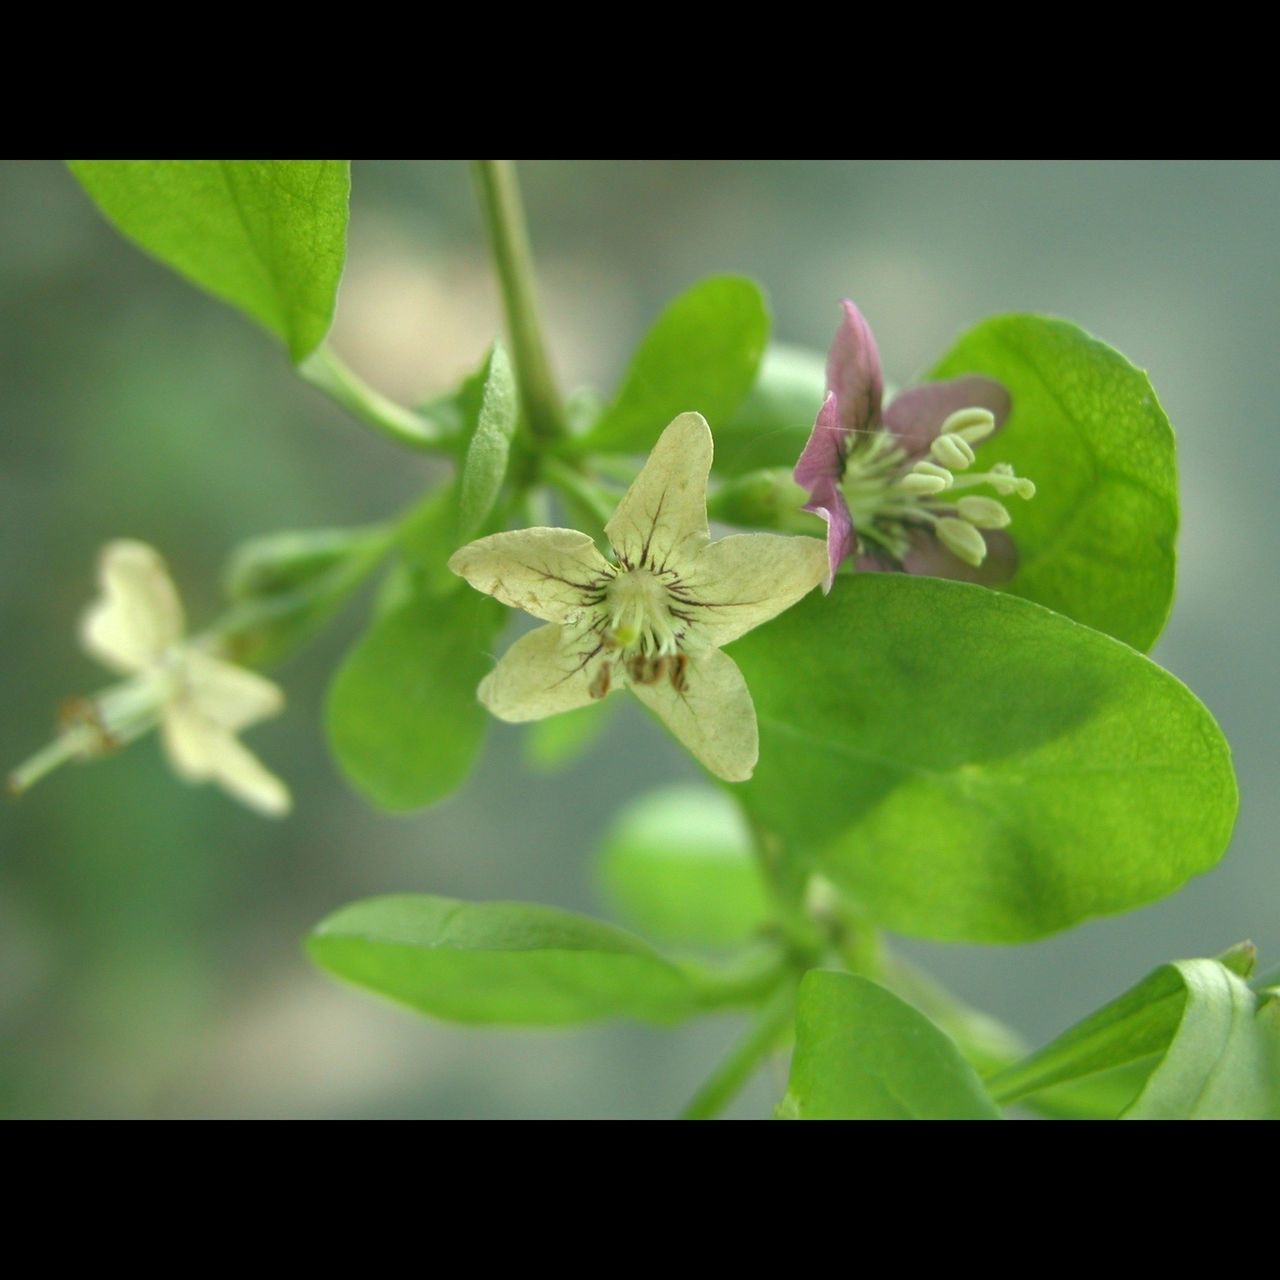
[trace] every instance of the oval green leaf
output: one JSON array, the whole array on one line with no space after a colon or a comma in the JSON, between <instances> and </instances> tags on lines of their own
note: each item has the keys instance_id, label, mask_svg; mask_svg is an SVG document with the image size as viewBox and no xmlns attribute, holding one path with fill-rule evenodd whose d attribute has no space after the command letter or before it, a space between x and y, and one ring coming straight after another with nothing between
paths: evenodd
<instances>
[{"instance_id":1,"label":"oval green leaf","mask_svg":"<svg viewBox=\"0 0 1280 1280\"><path fill-rule=\"evenodd\" d=\"M534 1026L571 1024L616 1016L671 1023L694 1010L695 992L683 973L637 938L602 922L546 906L504 902L470 903L441 897L405 895L364 900L343 908L318 925L306 943L311 957L322 967L341 978L433 1016L460 1022Z\"/></svg>"},{"instance_id":2,"label":"oval green leaf","mask_svg":"<svg viewBox=\"0 0 1280 1280\"><path fill-rule=\"evenodd\" d=\"M501 344L495 343L486 365L482 398L458 481L458 541L463 544L476 536L492 511L506 475L512 437L516 429L518 413L518 396L515 374L508 356Z\"/></svg>"},{"instance_id":3,"label":"oval green leaf","mask_svg":"<svg viewBox=\"0 0 1280 1280\"><path fill-rule=\"evenodd\" d=\"M987 320L965 333L931 373L934 379L979 372L999 380L1011 392L1013 411L1004 432L980 449L980 462L1006 461L1037 484L1036 498L1028 502L1011 500L1012 532L1019 549L1019 569L1006 590L1044 605L1146 651L1164 628L1173 600L1178 509L1174 436L1147 376L1115 350L1067 321L1036 315L1008 315Z\"/></svg>"},{"instance_id":4,"label":"oval green leaf","mask_svg":"<svg viewBox=\"0 0 1280 1280\"><path fill-rule=\"evenodd\" d=\"M752 851L749 831L736 804L725 793L690 787L672 787L647 795L624 809L605 838L599 859L599 879L610 906L633 927L665 942L722 948L747 941L771 920L768 892Z\"/></svg>"},{"instance_id":5,"label":"oval green leaf","mask_svg":"<svg viewBox=\"0 0 1280 1280\"><path fill-rule=\"evenodd\" d=\"M506 611L489 597L462 588L440 597L418 590L376 619L336 672L328 694L327 721L330 745L347 778L375 804L391 810L419 809L441 800L465 780L480 752L489 718L476 699L477 686L492 664L493 640L506 620Z\"/></svg>"},{"instance_id":6,"label":"oval green leaf","mask_svg":"<svg viewBox=\"0 0 1280 1280\"><path fill-rule=\"evenodd\" d=\"M588 435L579 440L580 447L607 452L644 452L651 449L663 429L678 415L691 410L701 413L714 429L724 423L751 390L768 339L770 319L763 293L753 281L733 275L705 278L670 303L638 347L618 395Z\"/></svg>"},{"instance_id":7,"label":"oval green leaf","mask_svg":"<svg viewBox=\"0 0 1280 1280\"><path fill-rule=\"evenodd\" d=\"M814 862L882 925L916 936L973 941L1023 941L1160 898L1216 863L1228 843L1238 799L1227 744L1210 714L1181 683L1128 647L1027 601L967 584L904 575L860 574L838 584L829 598L816 594L731 647L755 699L760 729L760 762L739 793L766 838L777 840L792 857Z\"/></svg>"},{"instance_id":8,"label":"oval green leaf","mask_svg":"<svg viewBox=\"0 0 1280 1280\"><path fill-rule=\"evenodd\" d=\"M875 982L855 975L814 970L805 975L799 988L795 1049L787 1094L779 1108L780 1117L796 1119L999 1119L999 1113L972 1066L959 1053L952 1041L913 1007Z\"/></svg>"},{"instance_id":9,"label":"oval green leaf","mask_svg":"<svg viewBox=\"0 0 1280 1280\"><path fill-rule=\"evenodd\" d=\"M284 341L297 364L315 350L330 328L345 259L349 188L349 162L333 160L82 160L68 162L73 174L116 228L140 247L206 291L235 306Z\"/></svg>"}]
</instances>

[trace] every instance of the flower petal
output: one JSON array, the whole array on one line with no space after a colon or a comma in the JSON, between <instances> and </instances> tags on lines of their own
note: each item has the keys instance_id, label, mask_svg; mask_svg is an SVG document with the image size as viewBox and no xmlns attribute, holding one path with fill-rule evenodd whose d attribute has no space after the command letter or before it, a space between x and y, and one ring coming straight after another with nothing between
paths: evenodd
<instances>
[{"instance_id":1,"label":"flower petal","mask_svg":"<svg viewBox=\"0 0 1280 1280\"><path fill-rule=\"evenodd\" d=\"M837 483L843 476L851 434L841 423L836 395L830 391L818 414L809 438L793 470L793 477L797 484L809 491L812 497L820 487Z\"/></svg>"},{"instance_id":2,"label":"flower petal","mask_svg":"<svg viewBox=\"0 0 1280 1280\"><path fill-rule=\"evenodd\" d=\"M573 625L582 613L585 598L594 595L612 576L612 568L596 548L591 536L572 529L533 528L488 536L460 548L450 559L447 566L473 587L545 621Z\"/></svg>"},{"instance_id":3,"label":"flower petal","mask_svg":"<svg viewBox=\"0 0 1280 1280\"><path fill-rule=\"evenodd\" d=\"M282 816L292 807L288 788L227 730L202 716L189 705L179 702L166 707L162 722L162 741L170 763L177 773L188 781L215 781L237 800L267 816Z\"/></svg>"},{"instance_id":4,"label":"flower petal","mask_svg":"<svg viewBox=\"0 0 1280 1280\"><path fill-rule=\"evenodd\" d=\"M681 582L676 600L688 596L689 639L695 647L705 646L719 648L784 611L823 581L828 569L827 547L816 538L768 533L751 533L729 536L706 547Z\"/></svg>"},{"instance_id":5,"label":"flower petal","mask_svg":"<svg viewBox=\"0 0 1280 1280\"><path fill-rule=\"evenodd\" d=\"M715 648L691 657L685 673L684 687L680 692L668 681L630 685L636 696L664 722L678 740L714 775L730 783L750 779L758 758L758 731L754 706L745 681L735 662Z\"/></svg>"},{"instance_id":6,"label":"flower petal","mask_svg":"<svg viewBox=\"0 0 1280 1280\"><path fill-rule=\"evenodd\" d=\"M538 719L586 705L596 699L591 689L601 664L612 660L595 632L549 624L524 635L509 649L480 684L477 693L478 699L492 714L505 721L519 723Z\"/></svg>"},{"instance_id":7,"label":"flower petal","mask_svg":"<svg viewBox=\"0 0 1280 1280\"><path fill-rule=\"evenodd\" d=\"M844 300L844 318L830 349L827 361L827 387L836 395L841 423L849 431L863 431L875 428L879 420L883 393L883 373L877 346L869 325L853 302Z\"/></svg>"},{"instance_id":8,"label":"flower petal","mask_svg":"<svg viewBox=\"0 0 1280 1280\"><path fill-rule=\"evenodd\" d=\"M197 650L187 649L182 656L183 695L200 715L232 733L280 713L286 704L281 687L260 674L232 664Z\"/></svg>"},{"instance_id":9,"label":"flower petal","mask_svg":"<svg viewBox=\"0 0 1280 1280\"><path fill-rule=\"evenodd\" d=\"M1011 410L1011 398L1005 388L995 380L979 375L969 375L955 379L924 384L902 391L884 411L884 423L913 460L924 456L947 418L958 410L972 407L988 409L994 416L996 432L1001 429Z\"/></svg>"},{"instance_id":10,"label":"flower petal","mask_svg":"<svg viewBox=\"0 0 1280 1280\"><path fill-rule=\"evenodd\" d=\"M909 535L912 546L903 560L903 569L909 573L970 582L990 586L1008 581L1017 570L1018 560L1016 545L1008 533L1002 530L980 530L986 543L987 555L980 566L971 566L942 546L932 534L922 529L912 529Z\"/></svg>"},{"instance_id":11,"label":"flower petal","mask_svg":"<svg viewBox=\"0 0 1280 1280\"><path fill-rule=\"evenodd\" d=\"M180 639L185 625L181 603L161 555L148 545L134 540L115 540L104 547L99 560L99 580L102 596L83 615L80 631L83 648L112 670L126 674L136 673L151 665L164 650Z\"/></svg>"},{"instance_id":12,"label":"flower petal","mask_svg":"<svg viewBox=\"0 0 1280 1280\"><path fill-rule=\"evenodd\" d=\"M710 539L706 511L706 487L714 449L710 429L700 413L684 413L672 421L662 434L644 466L620 502L604 531L624 567L661 567L687 562Z\"/></svg>"}]
</instances>

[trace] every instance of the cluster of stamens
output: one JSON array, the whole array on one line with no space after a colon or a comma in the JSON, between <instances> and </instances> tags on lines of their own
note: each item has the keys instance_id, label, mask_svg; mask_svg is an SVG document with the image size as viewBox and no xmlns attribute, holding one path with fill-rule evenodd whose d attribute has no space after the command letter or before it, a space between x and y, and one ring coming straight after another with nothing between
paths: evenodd
<instances>
[{"instance_id":1,"label":"cluster of stamens","mask_svg":"<svg viewBox=\"0 0 1280 1280\"><path fill-rule=\"evenodd\" d=\"M620 662L632 684L652 685L667 677L678 694L686 690L689 656L680 648L692 620L692 610L698 606L674 570L648 564L634 568L624 560L611 575L590 584L584 601L594 609L588 632L594 639L593 646L581 657L583 667L604 654L588 688L592 698L603 698L612 687L614 669Z\"/></svg>"},{"instance_id":2,"label":"cluster of stamens","mask_svg":"<svg viewBox=\"0 0 1280 1280\"><path fill-rule=\"evenodd\" d=\"M959 491L985 486L1001 497L1016 495L1027 500L1035 495L1035 483L1014 473L1012 466L1000 462L984 473L968 470L976 460L973 447L995 431L994 415L983 408L967 408L951 414L930 446L929 457L908 464L906 452L891 433L881 429L862 438L848 454L841 486L858 535L860 553L882 552L901 562L911 548L909 533L911 527L929 527L945 547L962 560L975 567L981 565L988 552L981 529L1002 529L1012 521L1008 511L999 499L984 495L953 496Z\"/></svg>"}]
</instances>

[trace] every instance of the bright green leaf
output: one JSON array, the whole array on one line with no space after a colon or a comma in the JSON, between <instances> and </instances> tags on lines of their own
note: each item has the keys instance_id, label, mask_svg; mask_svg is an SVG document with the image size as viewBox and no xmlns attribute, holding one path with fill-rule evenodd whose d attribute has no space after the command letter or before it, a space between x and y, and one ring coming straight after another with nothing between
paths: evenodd
<instances>
[{"instance_id":1,"label":"bright green leaf","mask_svg":"<svg viewBox=\"0 0 1280 1280\"><path fill-rule=\"evenodd\" d=\"M549 907L509 902L468 903L442 897L407 895L369 899L344 907L317 926L307 943L315 962L339 977L434 1016L462 1022L522 1025L557 1025L613 1017L631 1017L660 1022L675 1021L692 1011L696 994L682 972L635 937L602 922Z\"/></svg>"},{"instance_id":2,"label":"bright green leaf","mask_svg":"<svg viewBox=\"0 0 1280 1280\"><path fill-rule=\"evenodd\" d=\"M482 396L475 426L460 473L458 489L458 542L465 543L476 537L493 509L506 474L511 442L517 425L518 399L516 379L510 360L502 346L496 342L488 361Z\"/></svg>"},{"instance_id":3,"label":"bright green leaf","mask_svg":"<svg viewBox=\"0 0 1280 1280\"><path fill-rule=\"evenodd\" d=\"M770 322L764 295L753 281L735 276L716 276L701 281L670 303L638 347L617 398L579 445L601 452L644 452L650 450L664 428L678 415L691 410L703 414L715 431L726 421L752 388L768 337Z\"/></svg>"},{"instance_id":4,"label":"bright green leaf","mask_svg":"<svg viewBox=\"0 0 1280 1280\"><path fill-rule=\"evenodd\" d=\"M493 641L507 618L506 611L492 599L472 591L458 590L443 596L415 593L376 620L339 667L330 687L327 712L329 742L345 774L372 802L391 810L419 809L445 797L465 780L480 751L489 718L476 699L476 687L492 665Z\"/></svg>"},{"instance_id":5,"label":"bright green leaf","mask_svg":"<svg viewBox=\"0 0 1280 1280\"><path fill-rule=\"evenodd\" d=\"M903 933L940 939L998 941L1029 939L1160 898L1215 864L1227 845L1238 800L1228 749L1212 717L1182 684L1127 646L1024 600L967 584L905 575L860 574L839 583L828 598L817 593L731 647L755 700L760 730L760 759L754 777L737 791L763 832L795 859L814 862L877 922Z\"/></svg>"},{"instance_id":6,"label":"bright green leaf","mask_svg":"<svg viewBox=\"0 0 1280 1280\"><path fill-rule=\"evenodd\" d=\"M725 793L690 787L673 787L642 797L622 811L604 840L598 873L608 902L621 917L642 932L667 942L725 947L746 941L771 918L767 889L752 851L749 833L737 806Z\"/></svg>"},{"instance_id":7,"label":"bright green leaf","mask_svg":"<svg viewBox=\"0 0 1280 1280\"><path fill-rule=\"evenodd\" d=\"M805 975L799 990L795 1046L788 1091L778 1114L798 1119L997 1119L1000 1115L975 1072L948 1037L910 1005L874 982L854 975L814 970Z\"/></svg>"},{"instance_id":8,"label":"bright green leaf","mask_svg":"<svg viewBox=\"0 0 1280 1280\"><path fill-rule=\"evenodd\" d=\"M808 439L826 394L825 357L805 349L776 344L767 348L755 383L744 402L716 432L714 468L720 475L739 475L761 468L784 467L788 472L794 467Z\"/></svg>"},{"instance_id":9,"label":"bright green leaf","mask_svg":"<svg viewBox=\"0 0 1280 1280\"><path fill-rule=\"evenodd\" d=\"M239 308L285 342L296 364L317 348L330 328L345 258L349 187L349 163L330 160L124 160L69 161L71 171L117 229L139 246L205 290Z\"/></svg>"},{"instance_id":10,"label":"bright green leaf","mask_svg":"<svg viewBox=\"0 0 1280 1280\"><path fill-rule=\"evenodd\" d=\"M1110 634L1144 651L1151 647L1166 622L1173 598L1178 510L1173 432L1147 377L1112 348L1066 321L1033 315L1008 315L987 320L964 334L931 373L935 379L980 372L1001 381L1012 394L1013 412L1004 432L980 449L979 461L1006 461L1038 485L1033 501L1008 501L1021 564L1008 590Z\"/></svg>"}]
</instances>

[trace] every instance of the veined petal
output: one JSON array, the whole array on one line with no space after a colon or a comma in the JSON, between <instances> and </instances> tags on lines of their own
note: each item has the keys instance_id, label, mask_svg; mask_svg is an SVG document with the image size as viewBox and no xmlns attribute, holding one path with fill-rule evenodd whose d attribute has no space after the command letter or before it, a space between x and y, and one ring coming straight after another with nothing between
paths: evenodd
<instances>
[{"instance_id":1,"label":"veined petal","mask_svg":"<svg viewBox=\"0 0 1280 1280\"><path fill-rule=\"evenodd\" d=\"M822 486L815 488L812 499L803 509L819 515L828 525L827 546L828 568L824 583L824 593L829 593L839 566L852 551L855 543L854 526L843 492L835 482L827 482Z\"/></svg>"},{"instance_id":2,"label":"veined petal","mask_svg":"<svg viewBox=\"0 0 1280 1280\"><path fill-rule=\"evenodd\" d=\"M874 428L879 420L883 393L883 373L877 346L869 325L854 303L843 301L844 318L830 349L827 362L827 387L836 395L841 423L849 431L862 431Z\"/></svg>"},{"instance_id":3,"label":"veined petal","mask_svg":"<svg viewBox=\"0 0 1280 1280\"><path fill-rule=\"evenodd\" d=\"M768 533L747 533L727 537L705 547L682 580L678 602L688 596L689 637L693 644L719 648L787 609L824 580L828 570L828 548L816 538Z\"/></svg>"},{"instance_id":4,"label":"veined petal","mask_svg":"<svg viewBox=\"0 0 1280 1280\"><path fill-rule=\"evenodd\" d=\"M611 578L613 571L587 534L572 529L534 528L491 535L460 548L450 559L447 566L476 589L494 596L504 604L519 608L547 622L575 624L586 605Z\"/></svg>"},{"instance_id":5,"label":"veined petal","mask_svg":"<svg viewBox=\"0 0 1280 1280\"><path fill-rule=\"evenodd\" d=\"M601 662L610 660L596 633L548 624L521 637L504 655L479 685L477 696L482 705L499 718L509 722L533 721L588 704L603 692L592 693L592 683Z\"/></svg>"},{"instance_id":6,"label":"veined petal","mask_svg":"<svg viewBox=\"0 0 1280 1280\"><path fill-rule=\"evenodd\" d=\"M290 811L291 799L287 787L226 729L205 718L187 704L178 701L166 708L162 721L162 741L169 761L179 775L191 782L215 781L237 800L268 816L280 816Z\"/></svg>"},{"instance_id":7,"label":"veined petal","mask_svg":"<svg viewBox=\"0 0 1280 1280\"><path fill-rule=\"evenodd\" d=\"M679 691L668 681L630 685L635 695L663 721L679 741L714 775L730 783L750 779L758 758L758 730L754 706L745 681L737 665L726 655L714 649L692 656L686 669L683 689Z\"/></svg>"},{"instance_id":8,"label":"veined petal","mask_svg":"<svg viewBox=\"0 0 1280 1280\"><path fill-rule=\"evenodd\" d=\"M910 534L911 548L903 559L902 568L909 573L965 581L990 586L1008 581L1017 570L1018 557L1015 542L1005 530L982 530L981 534L987 546L987 554L980 566L971 566L943 546L931 533L921 529L913 529Z\"/></svg>"},{"instance_id":9,"label":"veined petal","mask_svg":"<svg viewBox=\"0 0 1280 1280\"><path fill-rule=\"evenodd\" d=\"M87 610L81 621L81 640L85 650L111 669L128 675L150 667L164 650L179 640L185 627L181 603L161 555L148 545L134 540L117 540L105 545L99 560L100 599Z\"/></svg>"},{"instance_id":10,"label":"veined petal","mask_svg":"<svg viewBox=\"0 0 1280 1280\"><path fill-rule=\"evenodd\" d=\"M700 413L684 413L672 421L662 434L644 466L620 502L605 531L618 558L626 568L647 567L659 569L689 561L709 539L706 505L706 487L714 448L710 428Z\"/></svg>"},{"instance_id":11,"label":"veined petal","mask_svg":"<svg viewBox=\"0 0 1280 1280\"><path fill-rule=\"evenodd\" d=\"M971 407L988 409L995 417L995 430L999 431L1009 415L1012 400L1005 388L995 380L979 375L969 375L955 379L922 384L901 392L884 411L884 423L913 460L925 456L947 418L956 411Z\"/></svg>"},{"instance_id":12,"label":"veined petal","mask_svg":"<svg viewBox=\"0 0 1280 1280\"><path fill-rule=\"evenodd\" d=\"M282 712L285 702L283 691L272 681L254 672L193 649L187 649L182 656L182 695L200 715L233 733Z\"/></svg>"}]
</instances>

